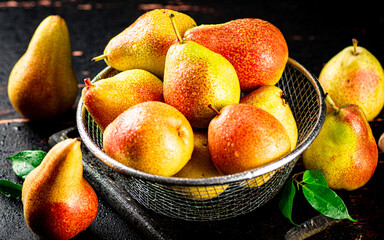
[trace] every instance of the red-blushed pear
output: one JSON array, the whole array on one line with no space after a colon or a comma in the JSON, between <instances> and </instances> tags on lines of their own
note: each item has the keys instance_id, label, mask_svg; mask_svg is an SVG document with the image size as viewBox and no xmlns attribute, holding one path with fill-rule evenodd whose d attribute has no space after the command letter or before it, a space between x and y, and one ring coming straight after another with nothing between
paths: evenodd
<instances>
[{"instance_id":1,"label":"red-blushed pear","mask_svg":"<svg viewBox=\"0 0 384 240\"><path fill-rule=\"evenodd\" d=\"M255 106L240 103L228 105L217 112L218 115L210 122L208 129L208 142L211 159L219 171L224 174L233 174L249 170L266 165L279 159L289 153L291 149L289 137L283 125L273 115L262 109Z\"/></svg>"},{"instance_id":2,"label":"red-blushed pear","mask_svg":"<svg viewBox=\"0 0 384 240\"><path fill-rule=\"evenodd\" d=\"M99 80L94 83L91 83L90 79L85 79L86 87L83 88L82 93L82 98L84 105L101 130L102 131L120 114L130 107L136 104L147 101L163 101L163 84L161 80L153 74L145 70L139 69L134 69L121 72L111 77Z\"/></svg>"},{"instance_id":3,"label":"red-blushed pear","mask_svg":"<svg viewBox=\"0 0 384 240\"><path fill-rule=\"evenodd\" d=\"M184 116L175 108L163 102L149 101L134 105L118 116L112 123L108 125L103 134L103 151L117 161L129 167L151 174L163 176L172 176L182 169L191 157L194 145L193 134L192 127Z\"/></svg>"},{"instance_id":4,"label":"red-blushed pear","mask_svg":"<svg viewBox=\"0 0 384 240\"><path fill-rule=\"evenodd\" d=\"M357 46L357 40L353 38L353 46L349 46L340 52L327 62L321 71L319 77L319 81L323 89L331 95L334 102L339 106L350 104L357 104L364 112L368 121L372 121L380 112L384 105L384 71L380 63L373 54L366 49L360 46ZM328 113L334 109L327 103L327 111Z\"/></svg>"},{"instance_id":5,"label":"red-blushed pear","mask_svg":"<svg viewBox=\"0 0 384 240\"><path fill-rule=\"evenodd\" d=\"M71 239L90 225L96 217L98 210L98 199L94 190L83 177L82 155L80 147L80 142L76 139L66 139L53 147L47 154L39 166L28 174L23 184L22 193L22 200L25 220L29 228L36 234L45 239Z\"/></svg>"},{"instance_id":6,"label":"red-blushed pear","mask_svg":"<svg viewBox=\"0 0 384 240\"><path fill-rule=\"evenodd\" d=\"M358 105L350 104L343 106L339 108L332 100L328 94L326 100L335 110L327 115L321 130L319 134L309 147L308 149L303 152L302 157L303 162L306 169L315 169L321 171L328 183L329 187L333 189L354 190L363 186L367 183L374 173L378 162L378 148L364 112Z\"/></svg>"},{"instance_id":7,"label":"red-blushed pear","mask_svg":"<svg viewBox=\"0 0 384 240\"><path fill-rule=\"evenodd\" d=\"M201 25L187 30L184 37L187 41L189 40L194 41L223 56L231 62L237 72L240 83L241 90L245 92L251 91L262 85L275 85L281 77L288 60L288 47L283 35L277 27L266 21L254 18L246 18L234 20L220 24Z\"/></svg>"},{"instance_id":8,"label":"red-blushed pear","mask_svg":"<svg viewBox=\"0 0 384 240\"><path fill-rule=\"evenodd\" d=\"M174 28L179 42L171 46L168 51L166 58L163 86L164 101L178 109L189 121L193 128L207 128L212 118L215 117L215 113L207 105L212 104L216 109L220 109L226 105L239 102L240 98L240 84L235 69L229 61L219 54L214 52L199 44L192 41L184 41L178 32L172 16L171 17Z\"/></svg>"}]
</instances>

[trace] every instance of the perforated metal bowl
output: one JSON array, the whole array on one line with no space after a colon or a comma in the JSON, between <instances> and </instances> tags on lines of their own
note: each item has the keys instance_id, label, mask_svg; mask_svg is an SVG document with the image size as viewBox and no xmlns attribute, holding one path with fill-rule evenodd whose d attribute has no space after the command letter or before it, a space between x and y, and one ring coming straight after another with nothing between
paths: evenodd
<instances>
[{"instance_id":1,"label":"perforated metal bowl","mask_svg":"<svg viewBox=\"0 0 384 240\"><path fill-rule=\"evenodd\" d=\"M107 165L126 176L126 189L134 199L146 207L156 212L174 218L197 221L221 220L247 213L261 206L274 197L285 183L302 152L311 144L319 132L324 121L326 109L323 92L317 79L302 66L293 59L289 59L282 77L277 85L282 89L291 108L297 124L299 134L297 146L292 152L279 160L259 168L236 174L210 178L199 179L164 177L146 173L133 169L122 164L110 157L102 151L102 133L83 105L81 98L79 102L77 113L77 124L80 135L87 148L99 159ZM94 78L93 82L113 75L118 72L108 66Z\"/></svg>"}]
</instances>

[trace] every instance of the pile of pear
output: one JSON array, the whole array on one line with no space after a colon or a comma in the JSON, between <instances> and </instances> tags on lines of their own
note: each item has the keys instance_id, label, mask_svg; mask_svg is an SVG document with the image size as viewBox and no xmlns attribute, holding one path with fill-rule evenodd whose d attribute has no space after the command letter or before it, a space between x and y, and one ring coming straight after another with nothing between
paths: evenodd
<instances>
[{"instance_id":1,"label":"pile of pear","mask_svg":"<svg viewBox=\"0 0 384 240\"><path fill-rule=\"evenodd\" d=\"M319 75L319 81L323 89L328 94L325 98L327 103L327 114L322 128L319 134L307 150L303 152L302 157L304 165L307 169L316 169L322 172L330 188L338 190L346 190L351 191L363 187L372 178L378 163L378 147L369 123L379 115L384 105L384 71L380 63L374 55L365 48L357 45L358 41L352 38L352 45L345 48L329 60L324 66Z\"/></svg>"},{"instance_id":2,"label":"pile of pear","mask_svg":"<svg viewBox=\"0 0 384 240\"><path fill-rule=\"evenodd\" d=\"M85 80L86 86L82 92L82 99L85 107L103 133L103 151L122 164L146 173L167 177L190 178L206 178L238 173L250 170L273 162L288 154L295 148L298 136L296 122L282 90L275 85L281 77L288 59L288 48L283 35L278 28L266 21L254 18L239 19L220 24L202 25L198 26L191 17L183 13L167 9L155 9L140 16L135 22L109 41L102 55L95 57L93 61L103 60L111 69L118 70L115 75L95 81ZM208 200L224 192L228 185L219 186L173 187L176 191L191 199L198 200ZM265 182L251 185L256 188Z\"/></svg>"}]
</instances>

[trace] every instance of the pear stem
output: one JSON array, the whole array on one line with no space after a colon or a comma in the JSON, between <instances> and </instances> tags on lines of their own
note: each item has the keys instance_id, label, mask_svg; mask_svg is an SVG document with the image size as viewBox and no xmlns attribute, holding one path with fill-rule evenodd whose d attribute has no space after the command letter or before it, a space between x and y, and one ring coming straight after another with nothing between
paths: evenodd
<instances>
[{"instance_id":1,"label":"pear stem","mask_svg":"<svg viewBox=\"0 0 384 240\"><path fill-rule=\"evenodd\" d=\"M216 108L211 105L213 104L209 104L208 107L214 111L217 115L220 115L220 113Z\"/></svg>"},{"instance_id":2,"label":"pear stem","mask_svg":"<svg viewBox=\"0 0 384 240\"><path fill-rule=\"evenodd\" d=\"M91 82L90 78L86 78L84 81L87 87L88 87L92 86L92 82Z\"/></svg>"},{"instance_id":3,"label":"pear stem","mask_svg":"<svg viewBox=\"0 0 384 240\"><path fill-rule=\"evenodd\" d=\"M358 42L357 39L353 38L352 40L353 46L353 55L356 55L354 56L358 55L357 52L357 46Z\"/></svg>"},{"instance_id":4,"label":"pear stem","mask_svg":"<svg viewBox=\"0 0 384 240\"><path fill-rule=\"evenodd\" d=\"M336 104L331 98L327 92L325 98L325 99L332 107L335 111L339 111L340 109Z\"/></svg>"},{"instance_id":5,"label":"pear stem","mask_svg":"<svg viewBox=\"0 0 384 240\"><path fill-rule=\"evenodd\" d=\"M177 36L178 40L180 44L183 44L184 42L177 28L174 18L175 17L174 14L170 14L170 16L169 16L171 20L172 26Z\"/></svg>"},{"instance_id":6,"label":"pear stem","mask_svg":"<svg viewBox=\"0 0 384 240\"><path fill-rule=\"evenodd\" d=\"M91 59L91 61L96 62L104 59L108 56L106 54L102 54L102 55L97 56Z\"/></svg>"}]
</instances>

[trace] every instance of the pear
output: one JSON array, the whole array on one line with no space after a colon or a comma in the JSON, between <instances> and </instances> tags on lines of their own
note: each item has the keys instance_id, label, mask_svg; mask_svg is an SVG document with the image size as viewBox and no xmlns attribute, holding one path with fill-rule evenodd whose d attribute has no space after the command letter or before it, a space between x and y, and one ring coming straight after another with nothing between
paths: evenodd
<instances>
[{"instance_id":1,"label":"pear","mask_svg":"<svg viewBox=\"0 0 384 240\"><path fill-rule=\"evenodd\" d=\"M85 80L86 87L82 91L82 97L84 105L101 130L102 131L119 115L130 107L136 104L147 101L163 101L163 84L160 79L146 70L138 69L132 69L121 72L111 77L99 80L93 83L88 79Z\"/></svg>"},{"instance_id":2,"label":"pear","mask_svg":"<svg viewBox=\"0 0 384 240\"><path fill-rule=\"evenodd\" d=\"M289 105L285 100L283 91L279 87L275 86L269 86L265 85L260 87L255 90L244 96L240 99L240 103L250 104L263 109L270 113L278 119L284 126L290 138L291 142L291 150L294 150L296 146L298 137L298 131L295 119Z\"/></svg>"},{"instance_id":3,"label":"pear","mask_svg":"<svg viewBox=\"0 0 384 240\"><path fill-rule=\"evenodd\" d=\"M358 105L350 104L340 107L333 102L329 95L325 98L329 104L334 107L334 111L327 115L322 128L318 135L308 149L303 152L302 158L305 168L310 169L316 169L322 172L330 188L338 190L342 189L351 191L359 188L365 185L373 175L378 162L378 148L364 112Z\"/></svg>"},{"instance_id":4,"label":"pear","mask_svg":"<svg viewBox=\"0 0 384 240\"><path fill-rule=\"evenodd\" d=\"M169 177L175 174L183 168L191 157L194 145L193 134L191 126L185 117L175 108L163 102L149 101L137 104L129 108L121 114L110 124L106 128L103 135L103 151L117 161L127 166L143 172L156 175Z\"/></svg>"},{"instance_id":5,"label":"pear","mask_svg":"<svg viewBox=\"0 0 384 240\"><path fill-rule=\"evenodd\" d=\"M235 19L221 24L211 24L201 25L187 30L184 36L185 40L192 40L223 56L231 62L237 72L242 92L249 92L263 85L275 85L281 77L288 59L288 47L284 37L278 28L269 22L259 19L253 18Z\"/></svg>"},{"instance_id":6,"label":"pear","mask_svg":"<svg viewBox=\"0 0 384 240\"><path fill-rule=\"evenodd\" d=\"M212 177L223 176L216 168L211 160L208 145L208 140L207 129L203 130L193 130L194 140L194 148L191 159L188 162L174 177L185 178L207 178ZM215 197L219 195L226 190L229 185L225 184L226 185L208 186L191 186L187 187L183 186L174 186L173 188L178 192L186 197L194 200L201 201L207 200Z\"/></svg>"},{"instance_id":7,"label":"pear","mask_svg":"<svg viewBox=\"0 0 384 240\"><path fill-rule=\"evenodd\" d=\"M235 70L231 63L221 55L214 52L193 41L183 41L178 33L175 22L171 16L172 21L179 41L170 47L166 57L165 69L163 83L163 87L164 101L178 109L189 121L194 128L207 128L209 123L216 114L207 106L210 104L214 107L219 110L226 105L239 102L240 98L240 84Z\"/></svg>"},{"instance_id":8,"label":"pear","mask_svg":"<svg viewBox=\"0 0 384 240\"><path fill-rule=\"evenodd\" d=\"M61 17L51 15L44 19L37 28L33 36L25 53L14 66L9 76L8 89L8 93L10 101L16 110L23 116L32 120L52 118L69 110L72 108L78 94L77 79L72 66L72 53L69 33L65 22Z\"/></svg>"},{"instance_id":9,"label":"pear","mask_svg":"<svg viewBox=\"0 0 384 240\"><path fill-rule=\"evenodd\" d=\"M165 60L168 49L175 41L173 28L169 20L169 15L173 14L178 21L180 34L184 34L186 30L196 26L196 22L188 15L175 11L167 9L155 9L140 16L136 21L123 31L110 40L105 49L103 55L93 58L93 61L98 61L104 59L108 65L118 70L122 71L130 69L144 69L162 78L164 73Z\"/></svg>"},{"instance_id":10,"label":"pear","mask_svg":"<svg viewBox=\"0 0 384 240\"><path fill-rule=\"evenodd\" d=\"M366 116L368 121L372 121L380 112L384 105L384 71L380 63L373 54L366 49L360 46L357 46L357 40L353 38L353 46L350 46L344 49L327 62L321 71L319 77L319 81L325 92L327 92L332 96L333 100L337 105L342 106L348 104L355 104L362 108ZM328 113L334 109L327 103L327 111Z\"/></svg>"},{"instance_id":11,"label":"pear","mask_svg":"<svg viewBox=\"0 0 384 240\"><path fill-rule=\"evenodd\" d=\"M53 147L47 154L40 165L28 174L23 184L22 193L22 200L25 220L29 228L36 234L45 239L68 239L72 238L80 232L84 230L92 223L96 216L98 211L98 199L94 190L83 177L82 155L79 141L75 139L66 139Z\"/></svg>"},{"instance_id":12,"label":"pear","mask_svg":"<svg viewBox=\"0 0 384 240\"><path fill-rule=\"evenodd\" d=\"M254 169L276 161L290 152L291 148L290 143L290 139L283 125L273 115L258 107L247 104L238 103L225 106L210 123L208 129L208 145L212 161L218 170L223 174L233 174Z\"/></svg>"}]
</instances>

